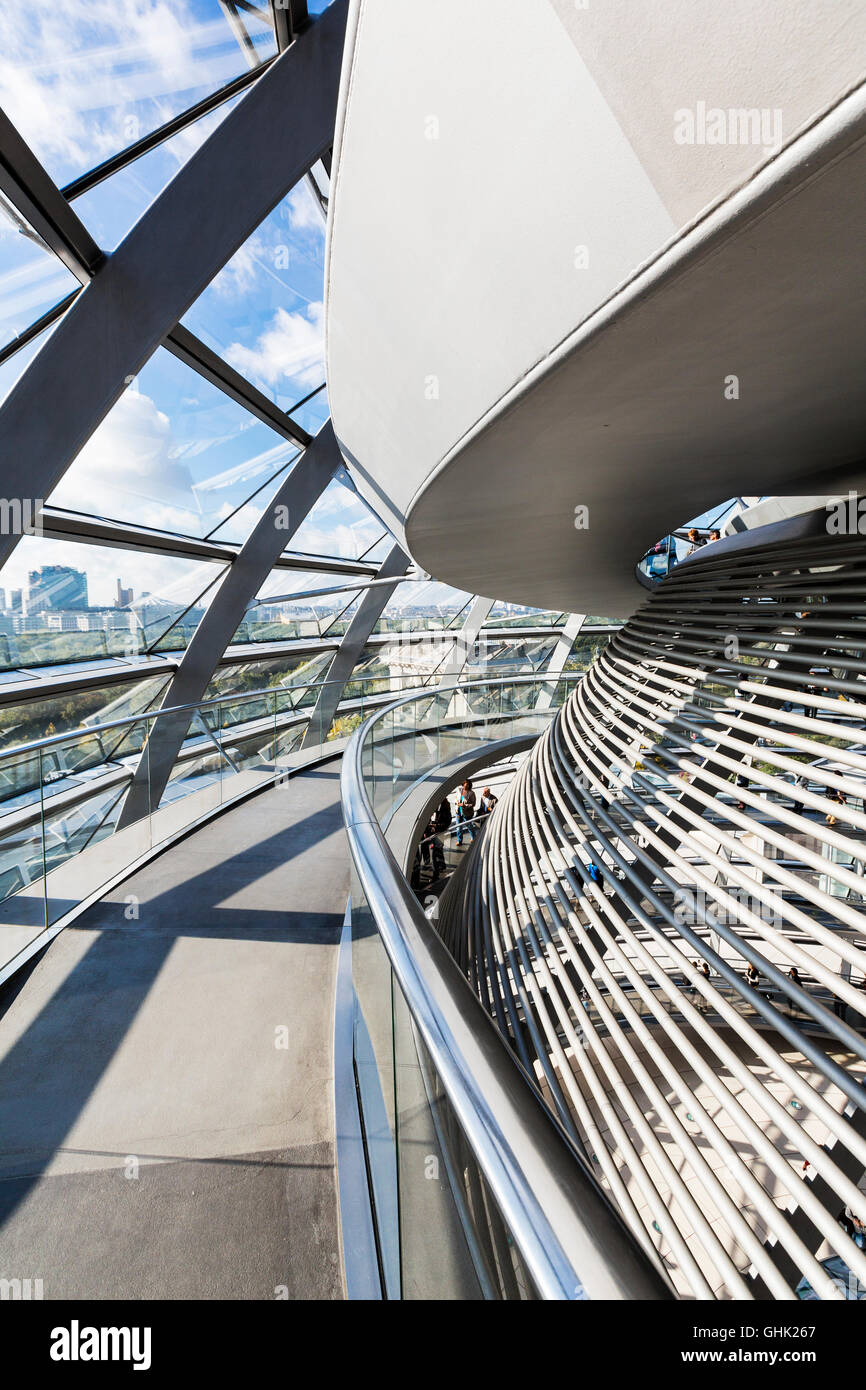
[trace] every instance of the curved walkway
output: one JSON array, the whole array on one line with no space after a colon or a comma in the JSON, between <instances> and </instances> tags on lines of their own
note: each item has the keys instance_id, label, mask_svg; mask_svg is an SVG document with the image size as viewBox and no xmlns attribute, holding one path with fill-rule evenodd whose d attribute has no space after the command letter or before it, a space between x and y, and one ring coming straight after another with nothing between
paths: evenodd
<instances>
[{"instance_id":1,"label":"curved walkway","mask_svg":"<svg viewBox=\"0 0 866 1390\"><path fill-rule=\"evenodd\" d=\"M312 769L226 813L138 872L57 937L27 975L11 981L0 1002L0 1277L43 1280L44 1298L342 1298L334 1143L333 1088L333 1006L338 945L348 890L348 859L339 800L339 763Z\"/></svg>"}]
</instances>

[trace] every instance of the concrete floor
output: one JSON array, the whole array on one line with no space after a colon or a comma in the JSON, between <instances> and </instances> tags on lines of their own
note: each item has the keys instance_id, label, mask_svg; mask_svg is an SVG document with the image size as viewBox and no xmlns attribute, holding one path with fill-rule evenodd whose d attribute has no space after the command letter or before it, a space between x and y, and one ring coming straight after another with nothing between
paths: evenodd
<instances>
[{"instance_id":1,"label":"concrete floor","mask_svg":"<svg viewBox=\"0 0 866 1390\"><path fill-rule=\"evenodd\" d=\"M26 978L0 1000L0 1277L42 1279L45 1298L342 1298L334 1156L333 1075L333 1009L337 947L348 893L348 859L339 801L339 763L302 774L222 816L134 875L56 938Z\"/></svg>"}]
</instances>

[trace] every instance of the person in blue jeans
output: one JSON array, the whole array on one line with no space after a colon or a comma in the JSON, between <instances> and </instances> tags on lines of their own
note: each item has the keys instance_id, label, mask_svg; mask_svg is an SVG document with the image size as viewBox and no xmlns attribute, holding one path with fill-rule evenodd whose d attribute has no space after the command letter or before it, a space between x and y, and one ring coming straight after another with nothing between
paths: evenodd
<instances>
[{"instance_id":1,"label":"person in blue jeans","mask_svg":"<svg viewBox=\"0 0 866 1390\"><path fill-rule=\"evenodd\" d=\"M474 822L476 809L476 795L473 789L471 780L467 779L463 784L458 795L457 810L457 845L462 846L464 830L468 830L470 841L474 841L476 830Z\"/></svg>"}]
</instances>

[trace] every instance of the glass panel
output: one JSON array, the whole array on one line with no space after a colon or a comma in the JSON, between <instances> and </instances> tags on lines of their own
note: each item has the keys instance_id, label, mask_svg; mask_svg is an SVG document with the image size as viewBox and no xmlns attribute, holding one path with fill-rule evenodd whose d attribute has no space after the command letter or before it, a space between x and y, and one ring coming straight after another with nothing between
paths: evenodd
<instances>
[{"instance_id":1,"label":"glass panel","mask_svg":"<svg viewBox=\"0 0 866 1390\"><path fill-rule=\"evenodd\" d=\"M355 1061L379 1246L389 1297L529 1300L537 1296L519 1253L412 1023L392 976L361 885L352 868L351 897ZM478 745L515 734L538 734L553 716L553 709L537 710L541 682L529 680L505 686L482 684L414 698L378 715L366 737L362 758L366 788L380 822L385 825L402 799L443 762L472 752ZM562 694L575 683L559 682Z\"/></svg>"},{"instance_id":2,"label":"glass panel","mask_svg":"<svg viewBox=\"0 0 866 1390\"><path fill-rule=\"evenodd\" d=\"M359 558L368 563L381 563L386 557L393 545L393 537L388 533L384 533L375 544L363 553Z\"/></svg>"},{"instance_id":3,"label":"glass panel","mask_svg":"<svg viewBox=\"0 0 866 1390\"><path fill-rule=\"evenodd\" d=\"M535 1296L530 1279L422 1043L415 1034L405 1002L395 988L394 1010L397 1152L399 1168L399 1230L404 1299L527 1299Z\"/></svg>"},{"instance_id":4,"label":"glass panel","mask_svg":"<svg viewBox=\"0 0 866 1390\"><path fill-rule=\"evenodd\" d=\"M560 701L575 687L573 679L546 683L541 680L518 680L512 683L490 682L468 683L440 693L418 695L384 711L376 720L367 736L368 752L364 763L369 769L368 792L378 819L385 826L394 810L416 783L427 778L439 764L472 752L479 746L503 738L541 733L555 713L554 701L541 702L542 692L553 692Z\"/></svg>"},{"instance_id":5,"label":"glass panel","mask_svg":"<svg viewBox=\"0 0 866 1390\"><path fill-rule=\"evenodd\" d=\"M114 250L167 184L224 119L242 97L238 96L227 101L153 149L141 155L130 164L109 176L87 192L72 200L75 212L87 227L100 247L107 251Z\"/></svg>"},{"instance_id":6,"label":"glass panel","mask_svg":"<svg viewBox=\"0 0 866 1390\"><path fill-rule=\"evenodd\" d=\"M194 712L189 718L185 737L168 782L154 813L154 835L157 843L220 804L222 797L221 783L224 759L219 740L219 710L204 708ZM176 804L188 798L190 802L181 808ZM154 741L154 758L157 745Z\"/></svg>"},{"instance_id":7,"label":"glass panel","mask_svg":"<svg viewBox=\"0 0 866 1390\"><path fill-rule=\"evenodd\" d=\"M285 410L324 381L323 346L323 291L325 220L308 185L302 180L254 232L184 316L184 324Z\"/></svg>"},{"instance_id":8,"label":"glass panel","mask_svg":"<svg viewBox=\"0 0 866 1390\"><path fill-rule=\"evenodd\" d=\"M396 695L422 682L437 671L451 647L452 638L442 635L427 641L386 642L380 646L366 648L359 659L346 690L346 695L391 691Z\"/></svg>"},{"instance_id":9,"label":"glass panel","mask_svg":"<svg viewBox=\"0 0 866 1390\"><path fill-rule=\"evenodd\" d=\"M219 529L219 540L243 542L281 481L297 450L166 350L160 347L125 392L79 454L49 499L51 504L149 528L202 537ZM249 506L242 505L255 493Z\"/></svg>"},{"instance_id":10,"label":"glass panel","mask_svg":"<svg viewBox=\"0 0 866 1390\"><path fill-rule=\"evenodd\" d=\"M465 671L465 678L526 673L545 670L555 649L557 640L555 634L548 638L501 641L485 636L480 637L470 654Z\"/></svg>"},{"instance_id":11,"label":"glass panel","mask_svg":"<svg viewBox=\"0 0 866 1390\"><path fill-rule=\"evenodd\" d=\"M448 629L419 634L410 631L396 635L380 645L365 649L353 675L353 680L364 678L370 682L368 689L391 689L395 694L422 684L436 685L445 665L453 650L455 631Z\"/></svg>"},{"instance_id":12,"label":"glass panel","mask_svg":"<svg viewBox=\"0 0 866 1390\"><path fill-rule=\"evenodd\" d=\"M275 719L274 712L283 701L275 693L238 702L236 706L220 705L217 709L217 735L223 754L221 793L223 801L252 789L258 781L269 780L275 769L276 755L275 730L284 731L287 722L293 733L298 733L302 725L298 717L281 713ZM290 700L285 704L291 709Z\"/></svg>"},{"instance_id":13,"label":"glass panel","mask_svg":"<svg viewBox=\"0 0 866 1390\"><path fill-rule=\"evenodd\" d=\"M374 631L383 633L424 631L434 628L454 628L454 636L459 628L458 619L464 618L473 596L444 584L433 581L413 582L400 583L388 601Z\"/></svg>"},{"instance_id":14,"label":"glass panel","mask_svg":"<svg viewBox=\"0 0 866 1390\"><path fill-rule=\"evenodd\" d=\"M288 405L284 407L290 415L292 419L302 426L310 435L315 436L329 418L330 410L327 392L324 387L299 406Z\"/></svg>"},{"instance_id":15,"label":"glass panel","mask_svg":"<svg viewBox=\"0 0 866 1390\"><path fill-rule=\"evenodd\" d=\"M166 647L187 641L213 595L213 586L223 569L215 563L24 536L0 574L0 668L29 667L143 653L150 648L175 624L166 640Z\"/></svg>"},{"instance_id":16,"label":"glass panel","mask_svg":"<svg viewBox=\"0 0 866 1390\"><path fill-rule=\"evenodd\" d=\"M276 570L271 573L258 593L256 605L249 608L233 638L233 642L270 642L302 637L315 638L341 635L346 629L359 600L358 591L340 587L342 583L352 583L337 576L314 571ZM322 590L335 590L330 593L315 592Z\"/></svg>"},{"instance_id":17,"label":"glass panel","mask_svg":"<svg viewBox=\"0 0 866 1390\"><path fill-rule=\"evenodd\" d=\"M494 604L483 626L487 628L520 627L562 627L569 615L560 611L535 609L524 606L500 601Z\"/></svg>"},{"instance_id":18,"label":"glass panel","mask_svg":"<svg viewBox=\"0 0 866 1390\"><path fill-rule=\"evenodd\" d=\"M0 195L0 346L5 346L78 286L79 282L10 204Z\"/></svg>"},{"instance_id":19,"label":"glass panel","mask_svg":"<svg viewBox=\"0 0 866 1390\"><path fill-rule=\"evenodd\" d=\"M372 546L379 541L382 534L382 525L356 493L334 479L328 486L299 528L292 536L288 549L293 553L357 560Z\"/></svg>"},{"instance_id":20,"label":"glass panel","mask_svg":"<svg viewBox=\"0 0 866 1390\"><path fill-rule=\"evenodd\" d=\"M387 1297L401 1297L396 1129L395 1069L392 1006L391 970L354 866L351 870L352 968L354 991L354 1047L357 1084L364 1128L367 1159L373 1192L380 1255Z\"/></svg>"},{"instance_id":21,"label":"glass panel","mask_svg":"<svg viewBox=\"0 0 866 1390\"><path fill-rule=\"evenodd\" d=\"M46 923L51 924L69 912L150 847L148 723L141 720L111 735L76 734L42 750L43 778L42 812L44 824L45 894ZM136 784L143 789L143 815L127 829L117 833L117 824L134 773Z\"/></svg>"},{"instance_id":22,"label":"glass panel","mask_svg":"<svg viewBox=\"0 0 866 1390\"><path fill-rule=\"evenodd\" d=\"M312 657L283 657L267 661L249 662L221 668L212 679L205 694L205 701L236 693L241 697L250 691L266 690L267 694L261 697L271 711L281 712L287 709L305 707L314 702L319 685L325 677L334 655L329 652ZM245 716L246 704L242 697L237 702L228 701L221 706L223 728Z\"/></svg>"},{"instance_id":23,"label":"glass panel","mask_svg":"<svg viewBox=\"0 0 866 1390\"><path fill-rule=\"evenodd\" d=\"M146 679L76 691L21 704L0 707L0 747L11 747L49 737L80 726L122 719L151 708L166 688L168 677L154 677ZM121 737L121 731L107 731L101 737L107 756ZM0 762L0 786L3 778L3 764Z\"/></svg>"},{"instance_id":24,"label":"glass panel","mask_svg":"<svg viewBox=\"0 0 866 1390\"><path fill-rule=\"evenodd\" d=\"M566 661L564 671L586 671L596 659L609 641L609 637L590 637L581 634L576 638L569 656Z\"/></svg>"},{"instance_id":25,"label":"glass panel","mask_svg":"<svg viewBox=\"0 0 866 1390\"><path fill-rule=\"evenodd\" d=\"M0 405L5 400L12 388L23 374L33 359L62 319L58 319L35 338L20 348L0 365Z\"/></svg>"},{"instance_id":26,"label":"glass panel","mask_svg":"<svg viewBox=\"0 0 866 1390\"><path fill-rule=\"evenodd\" d=\"M51 4L15 4L4 7L0 64L0 100L7 114L60 187L178 115L247 69L247 59L218 0L181 0L168 6L158 0L94 0L83 9L78 0L57 0ZM273 31L265 16L260 20L244 10L240 14L259 60L275 52Z\"/></svg>"},{"instance_id":27,"label":"glass panel","mask_svg":"<svg viewBox=\"0 0 866 1390\"><path fill-rule=\"evenodd\" d=\"M0 964L4 965L24 949L44 930L46 922L44 872L41 754L37 751L11 755L0 761L0 887Z\"/></svg>"}]
</instances>

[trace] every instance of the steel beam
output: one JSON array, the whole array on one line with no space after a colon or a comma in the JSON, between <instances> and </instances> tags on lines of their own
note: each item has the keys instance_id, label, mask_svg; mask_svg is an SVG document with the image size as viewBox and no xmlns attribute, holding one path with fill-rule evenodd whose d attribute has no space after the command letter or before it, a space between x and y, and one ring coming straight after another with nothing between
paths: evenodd
<instances>
[{"instance_id":1,"label":"steel beam","mask_svg":"<svg viewBox=\"0 0 866 1390\"><path fill-rule=\"evenodd\" d=\"M250 69L136 141L63 187L61 193L70 202L168 140L243 91L260 77L263 69L275 60L271 55L256 69Z\"/></svg>"},{"instance_id":2,"label":"steel beam","mask_svg":"<svg viewBox=\"0 0 866 1390\"><path fill-rule=\"evenodd\" d=\"M288 47L309 21L307 0L270 0L275 35L278 47L281 51Z\"/></svg>"},{"instance_id":3,"label":"steel beam","mask_svg":"<svg viewBox=\"0 0 866 1390\"><path fill-rule=\"evenodd\" d=\"M494 604L494 600L478 596L474 601L463 625L455 640L444 667L439 685L440 691L452 688L456 685L460 674L465 666L470 652Z\"/></svg>"},{"instance_id":4,"label":"steel beam","mask_svg":"<svg viewBox=\"0 0 866 1390\"><path fill-rule=\"evenodd\" d=\"M329 420L292 470L238 554L196 630L162 699L161 710L201 702L213 673L243 617L250 597L268 576L287 539L287 532L278 525L282 509L287 508L292 532L296 530L328 484L343 460ZM158 721L144 749L117 824L118 831L158 807L190 725L189 711Z\"/></svg>"},{"instance_id":5,"label":"steel beam","mask_svg":"<svg viewBox=\"0 0 866 1390\"><path fill-rule=\"evenodd\" d=\"M543 675L554 678L540 693L536 706L536 711L545 711L551 707L556 687L556 681L561 674L586 619L586 614L574 613L569 615Z\"/></svg>"},{"instance_id":6,"label":"steel beam","mask_svg":"<svg viewBox=\"0 0 866 1390\"><path fill-rule=\"evenodd\" d=\"M164 345L174 355L267 425L299 447L306 447L313 437L278 407L270 399L186 328L179 323L166 337Z\"/></svg>"},{"instance_id":7,"label":"steel beam","mask_svg":"<svg viewBox=\"0 0 866 1390\"><path fill-rule=\"evenodd\" d=\"M41 239L60 259L82 284L86 284L105 258L101 250L7 116L0 109L0 191L25 219Z\"/></svg>"},{"instance_id":8,"label":"steel beam","mask_svg":"<svg viewBox=\"0 0 866 1390\"><path fill-rule=\"evenodd\" d=\"M354 672L359 658L394 590L405 575L410 563L409 558L399 545L394 544L380 567L378 577L382 579L393 579L393 583L367 592L363 597L329 669L327 684L321 688L301 745L302 750L323 741L329 730L346 685Z\"/></svg>"},{"instance_id":9,"label":"steel beam","mask_svg":"<svg viewBox=\"0 0 866 1390\"><path fill-rule=\"evenodd\" d=\"M0 447L4 461L3 492L8 499L46 498L127 385L231 256L332 142L347 10L346 0L337 0L270 66L172 180L77 299L9 395L0 412ZM19 537L0 536L0 565L7 559Z\"/></svg>"}]
</instances>

